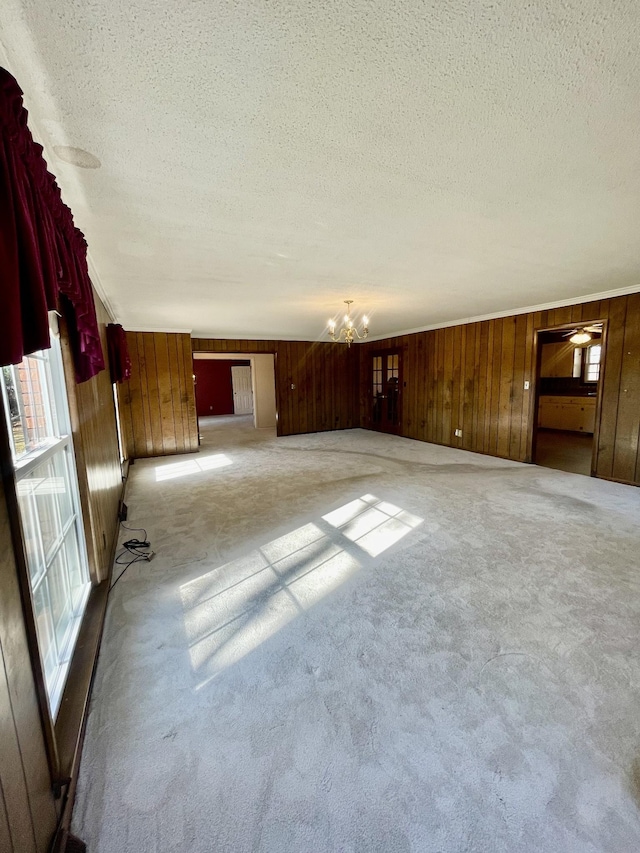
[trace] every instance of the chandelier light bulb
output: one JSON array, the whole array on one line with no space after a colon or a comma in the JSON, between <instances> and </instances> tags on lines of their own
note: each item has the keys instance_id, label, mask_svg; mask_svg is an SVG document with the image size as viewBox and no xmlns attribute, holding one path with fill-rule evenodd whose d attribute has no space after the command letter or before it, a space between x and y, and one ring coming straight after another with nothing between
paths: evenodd
<instances>
[{"instance_id":1,"label":"chandelier light bulb","mask_svg":"<svg viewBox=\"0 0 640 853\"><path fill-rule=\"evenodd\" d=\"M350 316L350 306L354 300L343 300L347 306L347 312L344 316L344 326L336 333L336 321L330 320L328 326L330 336L333 341L346 343L349 348L352 342L357 339L361 340L367 337L369 330L368 326L369 322L367 315L363 316L363 324L360 332Z\"/></svg>"}]
</instances>

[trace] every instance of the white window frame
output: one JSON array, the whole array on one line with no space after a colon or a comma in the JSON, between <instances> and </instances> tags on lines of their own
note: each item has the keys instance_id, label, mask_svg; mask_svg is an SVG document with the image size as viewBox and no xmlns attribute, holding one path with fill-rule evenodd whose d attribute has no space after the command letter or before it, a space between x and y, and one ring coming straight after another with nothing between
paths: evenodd
<instances>
[{"instance_id":1,"label":"white window frame","mask_svg":"<svg viewBox=\"0 0 640 853\"><path fill-rule=\"evenodd\" d=\"M585 383L598 383L600 376L602 349L601 341L585 346L584 361L584 379ZM592 360L592 354L597 347L598 354L597 359ZM591 378L592 371L596 373L595 378Z\"/></svg>"},{"instance_id":2,"label":"white window frame","mask_svg":"<svg viewBox=\"0 0 640 853\"><path fill-rule=\"evenodd\" d=\"M4 380L0 381L12 452L16 487L19 497L21 527L25 544L29 541L33 544L26 554L39 653L44 676L51 718L56 719L70 664L91 587L68 405L59 339L52 334L52 348L26 357L41 362L41 388L47 436L42 436L35 446L18 455L16 451L11 423L9 400ZM34 472L41 466L58 459L69 487L70 508L68 517L62 521L59 501L51 502L56 539L45 548L40 524L36 523L38 510L36 499L37 485L32 485ZM62 637L57 636L50 584L58 556L61 562L56 570L64 591L68 622ZM67 559L70 547L74 553L77 546L80 585L72 589L71 576L73 570ZM42 591L48 610L41 615L47 624L46 637L35 605L36 597ZM18 406L24 412L22 397L19 391L18 367L11 366Z\"/></svg>"}]
</instances>

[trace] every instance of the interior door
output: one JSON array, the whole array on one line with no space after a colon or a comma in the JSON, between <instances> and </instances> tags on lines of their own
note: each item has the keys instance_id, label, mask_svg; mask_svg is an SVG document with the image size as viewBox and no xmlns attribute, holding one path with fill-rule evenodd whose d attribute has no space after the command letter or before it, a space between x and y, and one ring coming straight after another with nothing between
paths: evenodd
<instances>
[{"instance_id":1,"label":"interior door","mask_svg":"<svg viewBox=\"0 0 640 853\"><path fill-rule=\"evenodd\" d=\"M231 366L234 407L234 414L249 414L253 413L253 397L250 366Z\"/></svg>"},{"instance_id":2,"label":"interior door","mask_svg":"<svg viewBox=\"0 0 640 853\"><path fill-rule=\"evenodd\" d=\"M375 430L396 434L400 432L401 422L402 381L401 362L401 352L397 350L390 350L372 354L371 386L372 402L372 425Z\"/></svg>"}]
</instances>

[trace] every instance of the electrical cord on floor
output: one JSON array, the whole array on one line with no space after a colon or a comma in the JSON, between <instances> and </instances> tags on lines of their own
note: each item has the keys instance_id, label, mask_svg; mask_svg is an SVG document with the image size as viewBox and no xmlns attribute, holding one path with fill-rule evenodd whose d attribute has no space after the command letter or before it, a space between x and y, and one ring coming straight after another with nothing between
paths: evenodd
<instances>
[{"instance_id":1,"label":"electrical cord on floor","mask_svg":"<svg viewBox=\"0 0 640 853\"><path fill-rule=\"evenodd\" d=\"M115 565L124 565L123 569L110 586L110 591L114 588L117 583L131 565L137 562L150 562L155 555L154 551L150 550L151 544L147 537L147 531L143 528L135 528L129 527L121 523L121 527L125 530L133 532L143 532L144 539L133 538L123 542L123 548L116 556L115 561ZM132 559L123 559L126 555Z\"/></svg>"}]
</instances>

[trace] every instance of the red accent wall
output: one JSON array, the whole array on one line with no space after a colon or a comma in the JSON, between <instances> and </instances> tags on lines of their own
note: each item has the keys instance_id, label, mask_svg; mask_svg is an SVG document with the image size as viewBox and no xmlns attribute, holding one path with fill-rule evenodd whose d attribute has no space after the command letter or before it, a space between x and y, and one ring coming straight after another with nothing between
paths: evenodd
<instances>
[{"instance_id":1,"label":"red accent wall","mask_svg":"<svg viewBox=\"0 0 640 853\"><path fill-rule=\"evenodd\" d=\"M196 382L195 386L197 415L201 417L216 415L233 414L234 410L231 371L231 366L247 366L251 363L247 360L210 360L198 359L193 361L193 371L196 377Z\"/></svg>"}]
</instances>

